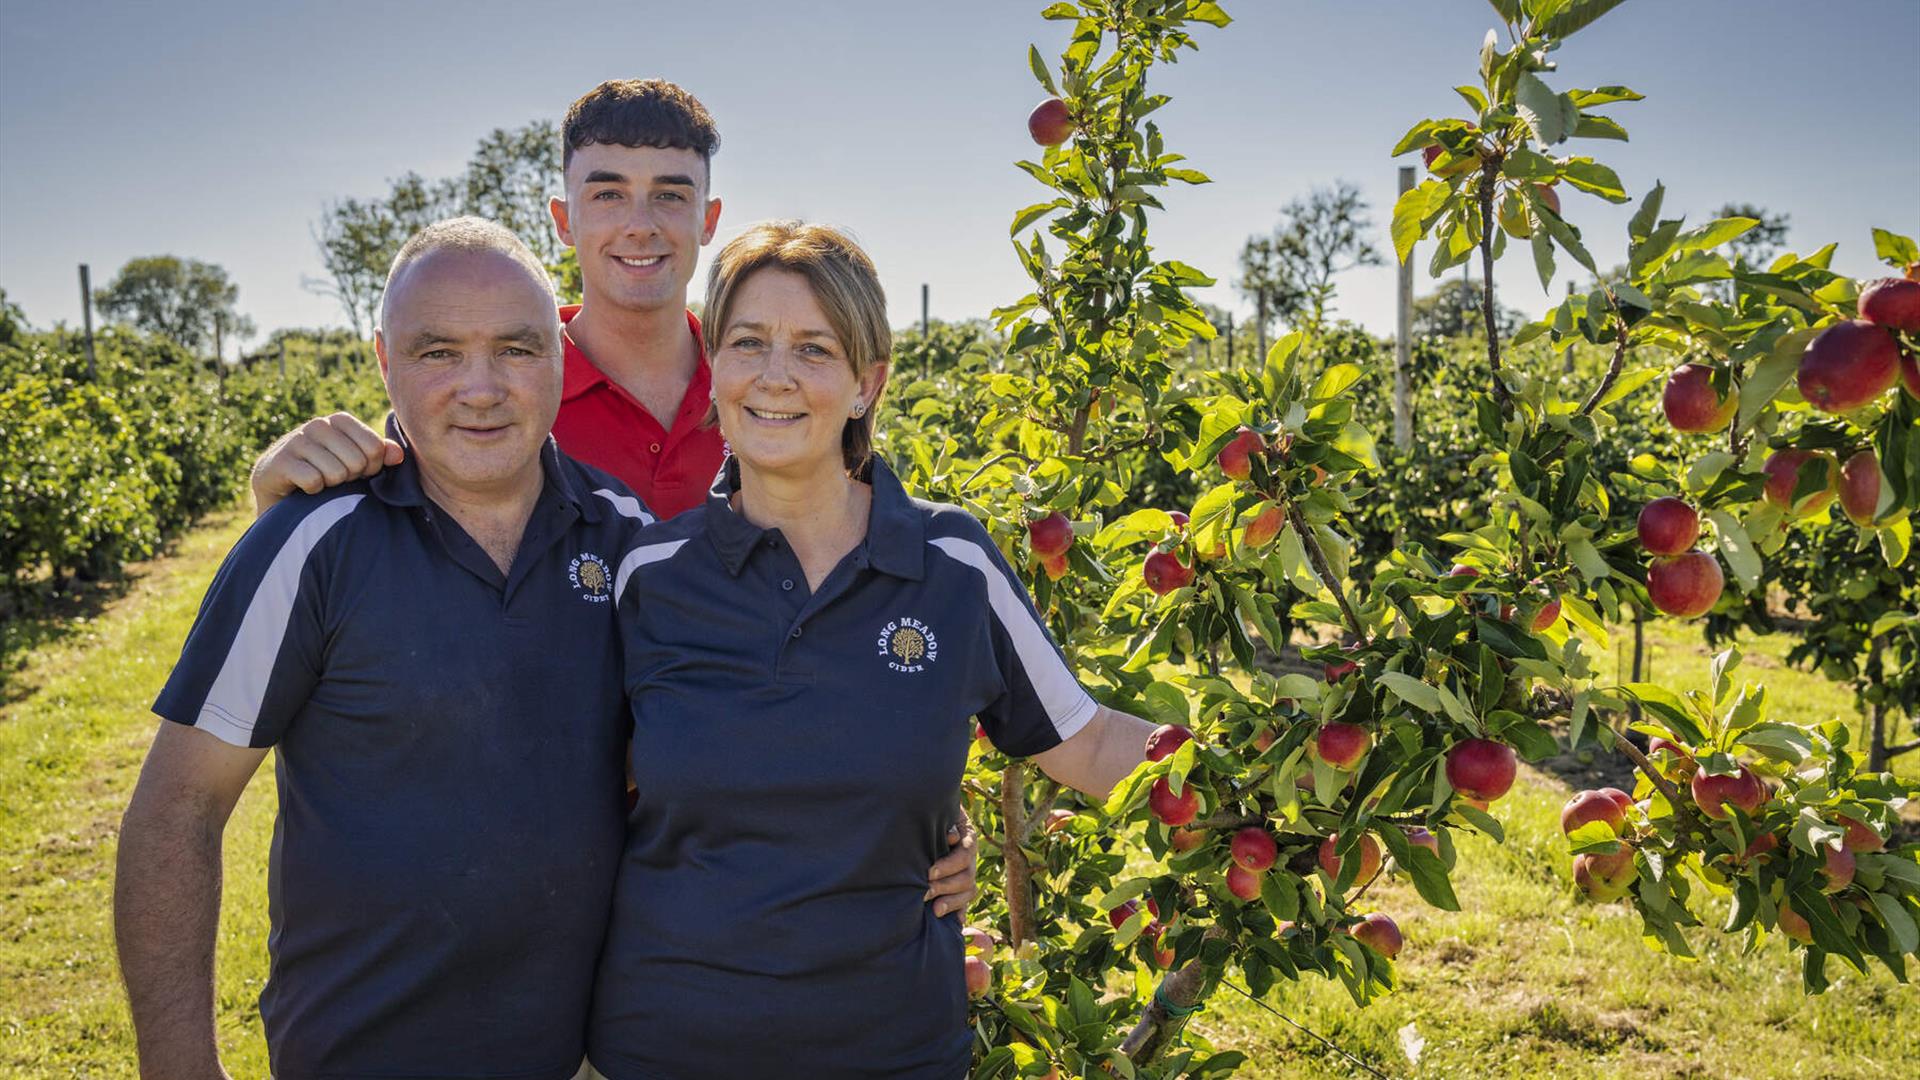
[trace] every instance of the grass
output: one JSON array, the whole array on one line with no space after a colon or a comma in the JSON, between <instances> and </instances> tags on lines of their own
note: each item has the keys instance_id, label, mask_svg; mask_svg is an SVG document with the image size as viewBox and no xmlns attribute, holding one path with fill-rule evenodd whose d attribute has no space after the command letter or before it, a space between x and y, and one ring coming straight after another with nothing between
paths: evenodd
<instances>
[{"instance_id":1,"label":"grass","mask_svg":"<svg viewBox=\"0 0 1920 1080\"><path fill-rule=\"evenodd\" d=\"M1463 836L1457 888L1465 910L1452 914L1427 908L1407 884L1383 882L1370 895L1399 921L1409 940L1398 967L1402 990L1366 1010L1355 1009L1337 984L1308 983L1277 990L1269 1005L1394 1077L1862 1077L1920 1075L1920 995L1880 972L1864 977L1833 961L1834 990L1811 1000L1800 993L1797 961L1777 938L1746 954L1741 939L1697 930L1698 963L1647 950L1627 909L1575 902L1555 816L1568 790L1552 775L1530 771L1496 810L1509 831L1506 845ZM109 910L117 824L155 723L149 710L218 561L245 525L239 514L213 517L135 575L120 599L95 614L25 638L0 690L0 866L0 1076L91 1077L134 1076L132 1035L114 965ZM217 1003L223 1053L234 1076L267 1075L256 1001L265 973L265 870L274 804L272 769L260 770L228 828ZM1191 1029L1251 1055L1240 1075L1262 1080L1366 1075L1274 1015L1223 990ZM1779 717L1807 720L1854 714L1844 691L1780 663L1787 641L1745 641L1746 677L1767 681ZM1682 625L1649 626L1653 678L1680 687L1703 685L1709 651ZM1920 770L1920 754L1899 763L1908 777Z\"/></svg>"}]
</instances>

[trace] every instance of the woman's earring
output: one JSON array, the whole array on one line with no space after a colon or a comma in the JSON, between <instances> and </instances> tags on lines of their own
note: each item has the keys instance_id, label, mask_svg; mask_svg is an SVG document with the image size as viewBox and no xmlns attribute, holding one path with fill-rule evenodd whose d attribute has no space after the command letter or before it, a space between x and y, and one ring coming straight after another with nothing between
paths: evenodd
<instances>
[{"instance_id":1,"label":"woman's earring","mask_svg":"<svg viewBox=\"0 0 1920 1080\"><path fill-rule=\"evenodd\" d=\"M855 405L852 415L855 419L863 417L867 408L866 404L863 402Z\"/></svg>"}]
</instances>

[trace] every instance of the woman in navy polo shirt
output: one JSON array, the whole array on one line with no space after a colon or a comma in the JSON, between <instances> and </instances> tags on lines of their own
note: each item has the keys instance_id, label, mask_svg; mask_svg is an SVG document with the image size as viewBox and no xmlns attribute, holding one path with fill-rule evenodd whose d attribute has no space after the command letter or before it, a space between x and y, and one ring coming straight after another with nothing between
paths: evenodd
<instances>
[{"instance_id":1,"label":"woman in navy polo shirt","mask_svg":"<svg viewBox=\"0 0 1920 1080\"><path fill-rule=\"evenodd\" d=\"M1001 751L1031 758L1062 784L1102 797L1142 760L1147 723L1097 704L1077 683L1018 580L980 524L962 509L909 499L885 463L870 455L873 409L884 387L891 344L883 294L870 259L844 235L824 226L768 222L731 241L714 261L705 309L716 415L733 455L705 505L644 531L615 574L639 804L632 819L596 990L588 1057L611 1080L789 1075L960 1078L971 1058L957 916L936 917L924 902L926 861L944 850L976 716Z\"/></svg>"}]
</instances>

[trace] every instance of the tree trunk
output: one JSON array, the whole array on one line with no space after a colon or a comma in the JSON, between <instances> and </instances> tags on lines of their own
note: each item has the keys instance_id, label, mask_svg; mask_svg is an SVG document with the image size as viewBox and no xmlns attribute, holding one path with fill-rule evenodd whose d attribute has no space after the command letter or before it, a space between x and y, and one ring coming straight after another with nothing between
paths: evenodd
<instances>
[{"instance_id":1,"label":"tree trunk","mask_svg":"<svg viewBox=\"0 0 1920 1080\"><path fill-rule=\"evenodd\" d=\"M1644 634L1645 612L1636 607L1634 611L1633 624L1633 648L1631 672L1631 681L1636 683L1644 681L1643 669L1644 655ZM1629 706L1630 719L1637 723L1641 718L1641 711L1637 701L1632 701Z\"/></svg>"},{"instance_id":2,"label":"tree trunk","mask_svg":"<svg viewBox=\"0 0 1920 1080\"><path fill-rule=\"evenodd\" d=\"M1034 912L1031 868L1021 845L1027 833L1025 798L1026 764L1012 760L1002 775L1000 794L1003 833L1002 854L1005 869L1004 890L1009 916L1009 945L1015 950L1035 937L1036 921Z\"/></svg>"}]
</instances>

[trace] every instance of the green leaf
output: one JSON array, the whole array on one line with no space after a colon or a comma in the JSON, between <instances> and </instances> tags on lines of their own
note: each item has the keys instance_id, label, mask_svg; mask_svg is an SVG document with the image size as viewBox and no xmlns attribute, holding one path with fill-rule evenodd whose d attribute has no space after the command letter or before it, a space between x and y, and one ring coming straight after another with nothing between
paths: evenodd
<instances>
[{"instance_id":1,"label":"green leaf","mask_svg":"<svg viewBox=\"0 0 1920 1080\"><path fill-rule=\"evenodd\" d=\"M1679 251L1706 251L1726 243L1748 232L1759 224L1758 220L1744 217L1732 217L1719 219L1683 232L1676 238L1675 249Z\"/></svg>"},{"instance_id":2,"label":"green leaf","mask_svg":"<svg viewBox=\"0 0 1920 1080\"><path fill-rule=\"evenodd\" d=\"M1030 67L1035 77L1047 91L1049 95L1057 97L1059 93L1046 63L1036 46L1030 45L1029 54ZM1060 3L1053 5L1041 14L1043 18L1057 18L1062 16L1049 14L1063 7L1073 12L1073 4ZM1075 10L1072 17L1079 15Z\"/></svg>"},{"instance_id":3,"label":"green leaf","mask_svg":"<svg viewBox=\"0 0 1920 1080\"><path fill-rule=\"evenodd\" d=\"M1452 192L1449 185L1437 179L1429 179L1400 195L1395 204L1391 222L1391 235L1398 263L1406 263L1415 244L1424 234L1428 222L1445 204Z\"/></svg>"},{"instance_id":4,"label":"green leaf","mask_svg":"<svg viewBox=\"0 0 1920 1080\"><path fill-rule=\"evenodd\" d=\"M1698 725L1690 707L1672 691L1656 684L1640 682L1624 684L1619 688L1636 698L1645 710L1653 714L1682 743L1689 746L1698 745L1706 741L1704 733Z\"/></svg>"},{"instance_id":5,"label":"green leaf","mask_svg":"<svg viewBox=\"0 0 1920 1080\"><path fill-rule=\"evenodd\" d=\"M1564 167L1563 174L1570 185L1600 196L1612 202L1626 202L1627 197L1624 187L1613 169L1587 159L1574 159Z\"/></svg>"},{"instance_id":6,"label":"green leaf","mask_svg":"<svg viewBox=\"0 0 1920 1080\"><path fill-rule=\"evenodd\" d=\"M1912 543L1912 524L1910 518L1902 518L1876 530L1884 561L1891 568L1896 568L1902 565L1910 554Z\"/></svg>"},{"instance_id":7,"label":"green leaf","mask_svg":"<svg viewBox=\"0 0 1920 1080\"><path fill-rule=\"evenodd\" d=\"M1328 400L1337 397L1365 375L1365 371L1360 365L1353 363L1338 363L1324 371L1316 381L1309 397L1314 400Z\"/></svg>"},{"instance_id":8,"label":"green leaf","mask_svg":"<svg viewBox=\"0 0 1920 1080\"><path fill-rule=\"evenodd\" d=\"M1499 822L1486 813L1457 800L1453 804L1453 810L1480 831L1494 839L1496 843L1504 843L1504 830Z\"/></svg>"},{"instance_id":9,"label":"green leaf","mask_svg":"<svg viewBox=\"0 0 1920 1080\"><path fill-rule=\"evenodd\" d=\"M1909 264L1920 260L1920 245L1916 245L1914 240L1902 235L1878 228L1872 228L1876 256L1885 262L1897 268L1903 268Z\"/></svg>"},{"instance_id":10,"label":"green leaf","mask_svg":"<svg viewBox=\"0 0 1920 1080\"><path fill-rule=\"evenodd\" d=\"M1591 542L1583 538L1568 543L1568 553L1581 573L1591 581L1597 583L1609 577L1613 571L1610 566Z\"/></svg>"},{"instance_id":11,"label":"green leaf","mask_svg":"<svg viewBox=\"0 0 1920 1080\"><path fill-rule=\"evenodd\" d=\"M1631 218L1629 225L1629 237L1637 243L1645 240L1651 233L1656 224L1659 212L1664 196L1664 185L1656 181L1655 185L1643 198L1639 207Z\"/></svg>"},{"instance_id":12,"label":"green leaf","mask_svg":"<svg viewBox=\"0 0 1920 1080\"><path fill-rule=\"evenodd\" d=\"M1619 123L1608 117L1590 114L1582 114L1573 132L1573 137L1607 139L1622 141L1628 141L1628 133Z\"/></svg>"},{"instance_id":13,"label":"green leaf","mask_svg":"<svg viewBox=\"0 0 1920 1080\"><path fill-rule=\"evenodd\" d=\"M1066 207L1070 204L1064 199L1058 199L1033 205L1018 212L1014 217L1010 233L1016 235L1054 209Z\"/></svg>"},{"instance_id":14,"label":"green leaf","mask_svg":"<svg viewBox=\"0 0 1920 1080\"><path fill-rule=\"evenodd\" d=\"M1875 908L1893 940L1898 952L1911 954L1920 949L1920 928L1916 928L1914 920L1896 897L1880 892L1873 892L1868 894Z\"/></svg>"},{"instance_id":15,"label":"green leaf","mask_svg":"<svg viewBox=\"0 0 1920 1080\"><path fill-rule=\"evenodd\" d=\"M1753 592L1757 587L1763 568L1760 556L1742 524L1726 510L1709 510L1706 516L1716 526L1718 548L1739 581L1744 592Z\"/></svg>"},{"instance_id":16,"label":"green leaf","mask_svg":"<svg viewBox=\"0 0 1920 1080\"><path fill-rule=\"evenodd\" d=\"M1212 183L1211 178L1201 171L1189 168L1179 167L1171 167L1163 170L1165 176L1171 179L1194 185Z\"/></svg>"},{"instance_id":17,"label":"green leaf","mask_svg":"<svg viewBox=\"0 0 1920 1080\"><path fill-rule=\"evenodd\" d=\"M1541 29L1544 36L1557 41L1563 40L1594 22L1621 4L1625 0L1572 0L1559 13L1551 17Z\"/></svg>"},{"instance_id":18,"label":"green leaf","mask_svg":"<svg viewBox=\"0 0 1920 1080\"><path fill-rule=\"evenodd\" d=\"M1548 233L1543 229L1537 229L1531 235L1530 244L1537 272L1544 291L1550 288L1555 269L1554 250ZM1519 343L1516 338L1515 345Z\"/></svg>"},{"instance_id":19,"label":"green leaf","mask_svg":"<svg viewBox=\"0 0 1920 1080\"><path fill-rule=\"evenodd\" d=\"M1578 109L1568 96L1556 93L1531 72L1520 74L1515 87L1515 100L1518 113L1541 143L1551 145L1566 140L1578 119Z\"/></svg>"},{"instance_id":20,"label":"green leaf","mask_svg":"<svg viewBox=\"0 0 1920 1080\"><path fill-rule=\"evenodd\" d=\"M1685 476L1684 485L1691 492L1704 492L1720 474L1735 461L1733 454L1723 450L1715 450L1702 455L1689 468Z\"/></svg>"},{"instance_id":21,"label":"green leaf","mask_svg":"<svg viewBox=\"0 0 1920 1080\"><path fill-rule=\"evenodd\" d=\"M1603 397L1596 407L1605 408L1627 397L1635 391L1667 374L1662 368L1640 368L1622 375Z\"/></svg>"},{"instance_id":22,"label":"green leaf","mask_svg":"<svg viewBox=\"0 0 1920 1080\"><path fill-rule=\"evenodd\" d=\"M1740 403L1736 421L1739 432L1749 431L1764 409L1795 376L1804 348L1818 331L1808 328L1784 334L1775 344L1766 357L1749 371L1740 388Z\"/></svg>"},{"instance_id":23,"label":"green leaf","mask_svg":"<svg viewBox=\"0 0 1920 1080\"><path fill-rule=\"evenodd\" d=\"M1406 674L1397 672L1384 672L1377 679L1402 700L1428 713L1439 713L1442 708L1441 700L1435 688Z\"/></svg>"}]
</instances>

